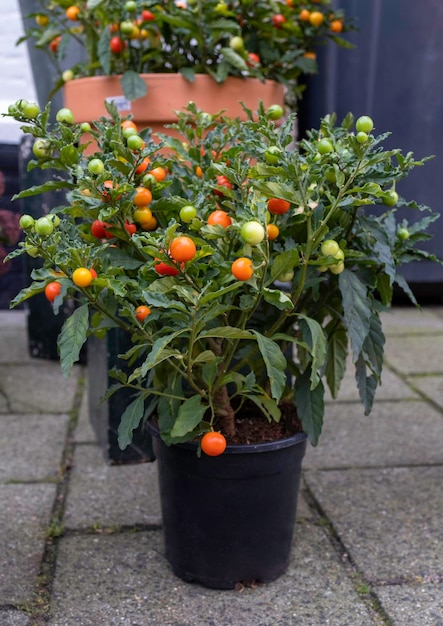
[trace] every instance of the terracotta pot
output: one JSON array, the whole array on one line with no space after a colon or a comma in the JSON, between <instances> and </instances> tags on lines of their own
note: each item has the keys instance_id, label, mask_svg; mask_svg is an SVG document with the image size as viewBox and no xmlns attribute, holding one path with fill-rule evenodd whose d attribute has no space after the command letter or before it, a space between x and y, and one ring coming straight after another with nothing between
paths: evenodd
<instances>
[{"instance_id":1,"label":"terracotta pot","mask_svg":"<svg viewBox=\"0 0 443 626\"><path fill-rule=\"evenodd\" d=\"M147 84L147 96L130 102L124 98L119 76L101 76L76 79L64 84L64 105L73 111L76 122L91 121L107 114L104 104L104 100L113 100L122 116L131 114L140 130L148 126L155 132L164 132L164 125L175 122L177 118L173 111L182 110L192 100L198 107L211 114L224 109L230 117L246 117L239 102L244 102L249 109L256 110L261 99L266 107L272 104L284 104L284 87L280 84L269 80L262 83L258 79L229 77L223 84L218 84L210 75L198 74L192 84L179 74L145 74L141 76Z\"/></svg>"}]
</instances>

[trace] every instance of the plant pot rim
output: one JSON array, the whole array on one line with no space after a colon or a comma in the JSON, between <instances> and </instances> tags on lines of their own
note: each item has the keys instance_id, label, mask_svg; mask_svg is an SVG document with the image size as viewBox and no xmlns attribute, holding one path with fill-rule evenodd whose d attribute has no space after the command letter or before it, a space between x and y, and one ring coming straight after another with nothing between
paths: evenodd
<instances>
[{"instance_id":1,"label":"plant pot rim","mask_svg":"<svg viewBox=\"0 0 443 626\"><path fill-rule=\"evenodd\" d=\"M210 74L200 73L195 73L193 82L187 79L178 72L172 72L158 73L154 72L152 73L142 73L138 75L145 81L158 81L162 82L168 80L174 81L181 80L191 86L197 83L203 83L207 82L221 88L227 83L240 84L247 82L252 83L258 83L264 85L275 85L280 87L283 92L285 89L284 85L275 80L267 79L262 80L258 78L249 76L241 77L229 76L222 82L218 82ZM122 76L121 74L114 74L110 75L98 75L75 78L65 84L64 88L69 88L74 84L78 84L96 82L119 82Z\"/></svg>"},{"instance_id":2,"label":"plant pot rim","mask_svg":"<svg viewBox=\"0 0 443 626\"><path fill-rule=\"evenodd\" d=\"M260 452L271 452L296 445L306 440L307 436L303 431L287 437L273 441L247 444L228 444L222 455L231 454L250 454ZM197 451L198 446L197 442L190 441L184 443L174 444L174 446L185 449ZM148 420L147 427L152 436L161 439L160 433L157 427Z\"/></svg>"}]
</instances>

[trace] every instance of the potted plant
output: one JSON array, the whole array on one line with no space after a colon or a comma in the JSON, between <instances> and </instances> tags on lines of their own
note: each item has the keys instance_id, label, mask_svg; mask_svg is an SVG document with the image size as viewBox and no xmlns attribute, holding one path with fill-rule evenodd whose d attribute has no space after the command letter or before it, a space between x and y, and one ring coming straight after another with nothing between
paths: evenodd
<instances>
[{"instance_id":1,"label":"potted plant","mask_svg":"<svg viewBox=\"0 0 443 626\"><path fill-rule=\"evenodd\" d=\"M73 110L77 121L89 121L106 113L103 104L105 97L113 99L121 111L131 112L141 123L172 122L171 113L193 100L201 108L211 113L227 107L234 107L230 112L232 117L242 113L238 100L246 101L256 109L259 98L268 104L286 99L289 106L294 108L304 89L304 75L316 71L315 46L328 40L344 46L348 44L340 35L351 27L342 10L332 10L330 0L292 0L272 2L245 0L188 0L169 0L159 3L155 0L87 0L39 0L39 7L31 15L35 24L27 29L20 41L31 40L37 49L46 52L52 61L58 76L54 89L64 87L65 105ZM66 69L61 63L67 53L72 56L73 43L84 51L83 60ZM215 102L208 107L208 91L214 91ZM149 91L148 108L141 98ZM146 118L146 107L150 112L151 118Z\"/></svg>"},{"instance_id":2,"label":"potted plant","mask_svg":"<svg viewBox=\"0 0 443 626\"><path fill-rule=\"evenodd\" d=\"M124 368L114 369L115 388L131 389L132 400L122 416L119 433L121 447L126 446L140 422L150 424L159 465L167 557L178 576L214 587L231 587L238 581L270 581L284 572L289 558L301 461L307 438L315 446L322 430L325 384L336 396L351 351L357 384L365 410L369 414L382 369L384 337L379 314L390 305L396 283L415 301L398 269L405 263L430 256L416 247L437 215L400 195L395 185L423 160L382 145L388 134L374 135L372 119L349 115L337 126L333 114L294 147L291 118L278 128L263 105L244 122L202 112L191 104L177 117L181 140L162 135L160 143L120 118L114 106L107 104L108 117L95 121L93 130L73 123L64 110L56 127L48 127L49 108L29 120L18 103L9 110L35 138L39 149L32 167L51 167L61 172L60 179L20 192L20 198L55 189L67 190L67 201L44 219L20 218L26 237L11 256L29 253L43 259L43 267L32 274L33 282L14 299L12 307L43 290L56 311L68 295L79 298L79 306L65 323L59 339L61 367L66 377L88 336L117 326L130 334L130 346L121 357ZM396 221L397 206L424 214L417 222ZM89 129L99 149L88 157L79 138Z\"/></svg>"}]
</instances>

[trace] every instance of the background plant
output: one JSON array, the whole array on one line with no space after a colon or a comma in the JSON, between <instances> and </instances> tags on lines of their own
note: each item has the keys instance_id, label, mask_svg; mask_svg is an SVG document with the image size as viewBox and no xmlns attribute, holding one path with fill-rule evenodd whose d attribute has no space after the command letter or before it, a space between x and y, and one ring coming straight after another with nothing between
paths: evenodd
<instances>
[{"instance_id":1,"label":"background plant","mask_svg":"<svg viewBox=\"0 0 443 626\"><path fill-rule=\"evenodd\" d=\"M62 371L67 375L88 335L117 326L130 333L133 347L123 356L128 365L114 374L117 384L132 388L135 397L121 419L120 444L126 446L140 421L156 413L163 438L169 443L184 441L211 430L220 430L228 439L235 434L237 416L246 402L252 402L269 421L280 421L282 404L293 405L312 444L316 444L323 424L325 384L336 397L351 352L356 381L366 413L370 411L382 370L384 337L379 314L391 303L395 284L416 301L398 268L409 261L433 257L416 247L438 215L421 205L400 197L395 185L415 167L425 162L397 149L385 150L382 145L388 134L374 136L372 119L347 116L338 126L333 114L321 120L320 127L294 147L291 118L278 129L261 106L257 121L242 123L196 110L191 104L179 117L180 139L163 136L160 143L147 132L138 133L131 121L121 121L114 107L107 105L111 118L98 120L94 129L65 122L48 127L49 106L33 120L26 117L21 101L9 110L36 139L38 159L29 166L58 169L62 177L18 194L22 198L55 189L67 191L67 199L48 216L35 221L25 214L20 220L27 237L12 256L26 253L43 258L43 268L33 272L31 285L14 298L13 306L44 290L57 311L68 294L79 298L79 306L66 322L59 340ZM89 129L99 145L96 154L85 156L81 138ZM395 219L399 206L410 211L413 221Z\"/></svg>"},{"instance_id":2,"label":"background plant","mask_svg":"<svg viewBox=\"0 0 443 626\"><path fill-rule=\"evenodd\" d=\"M211 74L217 82L222 82L229 76L248 76L279 81L288 87L288 102L292 107L304 89L303 75L316 71L315 49L318 44L330 40L341 45L348 45L340 34L351 26L341 10L333 11L328 0L287 0L287 2L258 0L184 0L128 0L124 3L120 0L40 0L41 9L30 16L35 18L35 26L27 30L21 42L31 37L36 47L48 53L58 72L57 88L73 78L85 76L122 74L122 84L126 97L131 100L146 94L146 85L139 77L139 73L179 72L192 82L195 73ZM71 41L84 49L84 61L65 71L61 70L61 62L70 50Z\"/></svg>"}]
</instances>

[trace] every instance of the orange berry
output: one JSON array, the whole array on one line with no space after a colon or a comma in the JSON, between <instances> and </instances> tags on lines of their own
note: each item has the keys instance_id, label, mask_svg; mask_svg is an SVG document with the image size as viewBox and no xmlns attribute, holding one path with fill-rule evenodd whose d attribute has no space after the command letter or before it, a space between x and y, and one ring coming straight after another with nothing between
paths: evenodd
<instances>
[{"instance_id":1,"label":"orange berry","mask_svg":"<svg viewBox=\"0 0 443 626\"><path fill-rule=\"evenodd\" d=\"M310 12L308 9L302 9L304 10L300 11L299 18L301 21L309 21L311 13Z\"/></svg>"},{"instance_id":2,"label":"orange berry","mask_svg":"<svg viewBox=\"0 0 443 626\"><path fill-rule=\"evenodd\" d=\"M142 321L151 313L151 309L147 306L145 305L141 305L136 308L135 313L136 318L140 321Z\"/></svg>"},{"instance_id":3,"label":"orange berry","mask_svg":"<svg viewBox=\"0 0 443 626\"><path fill-rule=\"evenodd\" d=\"M252 260L246 257L240 257L233 262L231 267L231 271L235 278L239 280L244 281L248 280L252 277L254 270Z\"/></svg>"},{"instance_id":4,"label":"orange berry","mask_svg":"<svg viewBox=\"0 0 443 626\"><path fill-rule=\"evenodd\" d=\"M196 247L194 241L190 237L186 236L179 236L172 240L169 250L169 253L173 260L180 262L186 262L191 260L195 256L196 252Z\"/></svg>"},{"instance_id":5,"label":"orange berry","mask_svg":"<svg viewBox=\"0 0 443 626\"><path fill-rule=\"evenodd\" d=\"M322 12L318 11L314 11L310 14L309 18L309 22L310 22L312 26L318 27L323 23L324 19L324 15Z\"/></svg>"},{"instance_id":6,"label":"orange berry","mask_svg":"<svg viewBox=\"0 0 443 626\"><path fill-rule=\"evenodd\" d=\"M343 24L342 20L338 19L334 19L336 20L331 21L330 26L330 30L333 32L338 33L342 32L343 28Z\"/></svg>"},{"instance_id":7,"label":"orange berry","mask_svg":"<svg viewBox=\"0 0 443 626\"><path fill-rule=\"evenodd\" d=\"M268 240L273 241L271 240L275 240L278 236L280 231L279 230L278 226L274 224L268 224L267 227L267 232Z\"/></svg>"},{"instance_id":8,"label":"orange berry","mask_svg":"<svg viewBox=\"0 0 443 626\"><path fill-rule=\"evenodd\" d=\"M75 5L72 5L66 9L66 16L68 20L75 21L77 20L79 15L81 11L79 7Z\"/></svg>"},{"instance_id":9,"label":"orange berry","mask_svg":"<svg viewBox=\"0 0 443 626\"><path fill-rule=\"evenodd\" d=\"M72 275L72 279L75 285L79 287L87 287L93 281L93 276L90 270L84 267L80 267L75 270Z\"/></svg>"},{"instance_id":10,"label":"orange berry","mask_svg":"<svg viewBox=\"0 0 443 626\"><path fill-rule=\"evenodd\" d=\"M227 445L226 438L220 433L211 431L204 434L201 441L201 446L202 450L206 455L211 456L218 456L222 454L225 450Z\"/></svg>"},{"instance_id":11,"label":"orange berry","mask_svg":"<svg viewBox=\"0 0 443 626\"><path fill-rule=\"evenodd\" d=\"M158 182L164 181L166 177L166 171L163 167L157 166L159 167L154 168L147 173L151 174Z\"/></svg>"},{"instance_id":12,"label":"orange berry","mask_svg":"<svg viewBox=\"0 0 443 626\"><path fill-rule=\"evenodd\" d=\"M226 212L222 210L214 210L209 216L207 221L208 225L219 225L226 228L232 224L232 220L230 216Z\"/></svg>"},{"instance_id":13,"label":"orange berry","mask_svg":"<svg viewBox=\"0 0 443 626\"><path fill-rule=\"evenodd\" d=\"M150 204L152 200L152 193L148 188L140 186L136 188L136 193L133 199L133 203L138 207L144 207Z\"/></svg>"}]
</instances>

